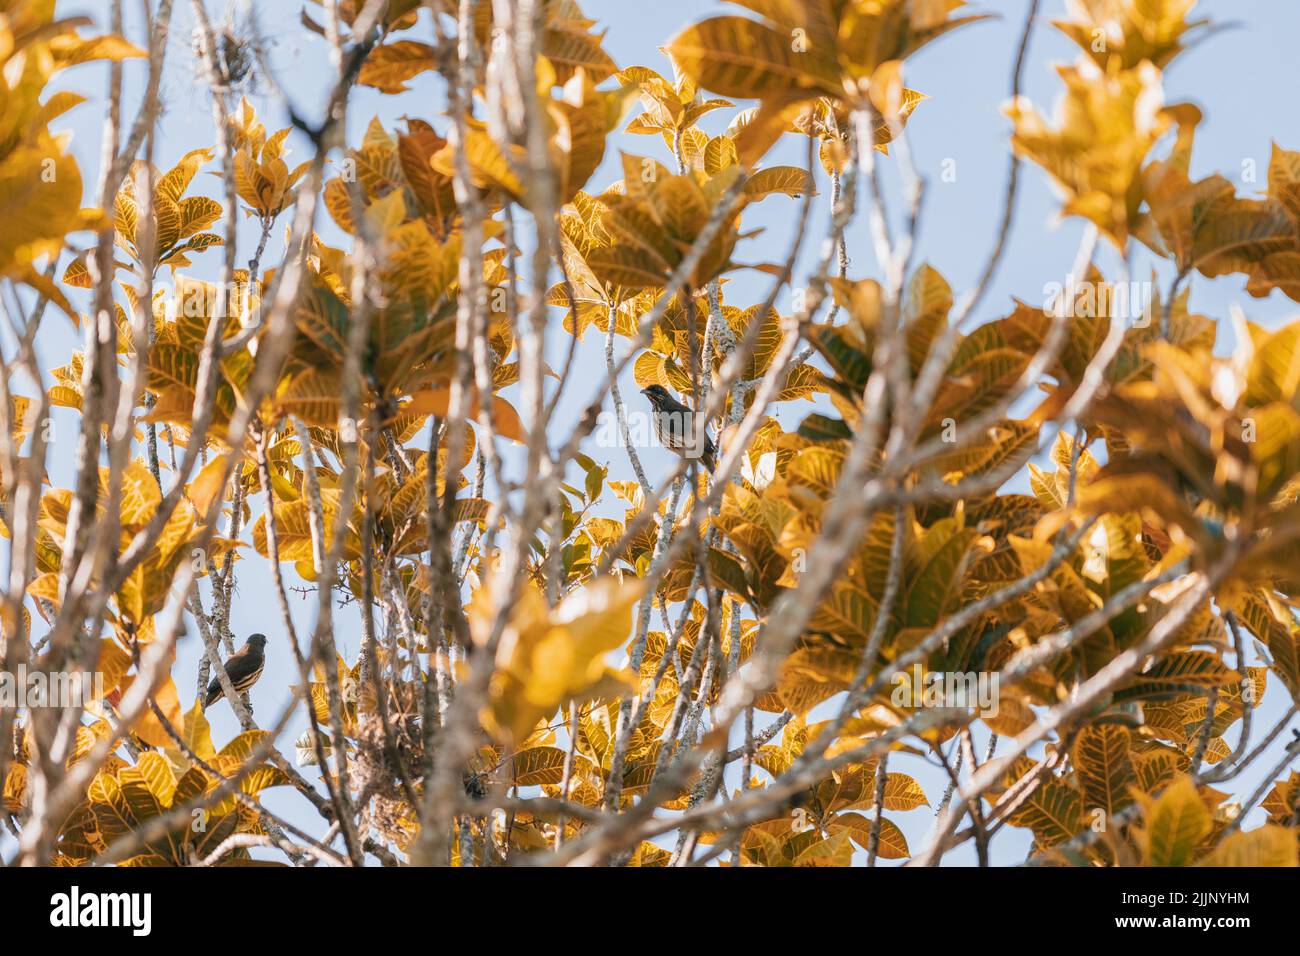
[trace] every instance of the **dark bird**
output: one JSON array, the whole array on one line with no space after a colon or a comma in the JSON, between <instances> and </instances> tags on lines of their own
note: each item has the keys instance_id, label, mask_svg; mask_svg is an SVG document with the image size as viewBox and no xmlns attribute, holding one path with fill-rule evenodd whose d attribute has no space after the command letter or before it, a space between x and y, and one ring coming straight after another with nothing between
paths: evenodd
<instances>
[{"instance_id":1,"label":"dark bird","mask_svg":"<svg viewBox=\"0 0 1300 956\"><path fill-rule=\"evenodd\" d=\"M716 466L716 445L705 431L703 435L703 448L690 447L695 440L695 413L686 405L676 400L662 385L654 384L641 390L655 410L652 416L657 438L664 446L684 458L698 458L707 470L713 471Z\"/></svg>"},{"instance_id":2,"label":"dark bird","mask_svg":"<svg viewBox=\"0 0 1300 956\"><path fill-rule=\"evenodd\" d=\"M261 676L265 661L264 652L266 638L264 634L256 633L249 637L244 646L226 660L226 671L235 690L240 693L247 691ZM214 678L208 686L204 706L205 710L223 696L223 689L218 679Z\"/></svg>"}]
</instances>

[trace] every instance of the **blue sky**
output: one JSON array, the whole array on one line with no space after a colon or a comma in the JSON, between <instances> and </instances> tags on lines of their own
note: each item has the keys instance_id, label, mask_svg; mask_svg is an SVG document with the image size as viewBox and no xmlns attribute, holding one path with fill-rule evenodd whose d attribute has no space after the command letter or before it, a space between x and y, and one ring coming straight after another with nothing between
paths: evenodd
<instances>
[{"instance_id":1,"label":"blue sky","mask_svg":"<svg viewBox=\"0 0 1300 956\"><path fill-rule=\"evenodd\" d=\"M908 61L907 84L929 95L908 125L914 156L929 185L916 262L928 262L946 276L958 296L971 286L984 263L1000 214L1007 160L1009 124L1001 114L1026 0L998 0L973 6L1001 17L951 34ZM1194 178L1218 171L1245 189L1263 189L1272 139L1284 147L1300 148L1293 94L1300 89L1300 64L1292 45L1300 30L1300 4L1275 0L1202 0L1194 12L1238 27L1220 32L1177 60L1166 76L1167 102L1191 100L1205 112L1193 161ZM1008 313L1012 297L1041 301L1044 284L1064 281L1082 230L1078 220L1059 221L1059 204L1044 175L1027 165L1012 237L1001 268L975 319L984 322ZM622 67L640 63L669 74L670 66L658 48L685 25L715 13L737 11L725 4L683 0L584 0L584 11L606 31L605 48ZM157 162L167 167L192 147L212 141L211 110L190 50L190 3L179 1L169 49ZM270 63L302 111L311 115L325 95L330 73L323 41L300 28L298 2L259 3ZM253 695L256 712L269 721L284 704L293 668L267 578L254 555L240 580L232 622L238 636L262 629L271 637L268 668ZM60 84L91 99L55 123L71 133L90 197L98 162L106 67L91 64L66 73ZM375 114L391 129L404 115L428 119L441 129L441 85L426 74L403 96L387 97L363 88L352 98L348 140L354 144ZM1248 297L1238 276L1211 281L1198 276L1191 282L1191 310L1225 320L1229 305L1239 305L1250 319L1272 325L1296 314L1296 304L1277 293L1263 300ZM1062 88L1052 65L1074 59L1074 46L1043 21L1034 33L1023 90L1043 112L1051 112ZM737 251L740 262L775 261L784 257L797 208L794 199L771 197L746 214L746 227L765 231ZM617 149L670 161L663 141L655 137L617 136L588 189L597 192L620 177ZM46 368L62 364L79 340L67 323L51 316L40 343ZM180 644L175 672L183 706L190 704L201 641L194 634ZM848 232L852 278L876 275L864 218ZM748 306L766 295L771 278L741 271L726 289L731 302ZM801 265L805 272L819 248L828 220L828 185L819 170L821 190ZM1007 828L994 844L996 862L1021 860L1029 846L1027 831ZM918 850L932 820L929 811L890 814ZM265 84L249 96L271 130L288 125ZM350 660L360 644L357 618L347 611L338 616L337 639ZM65 487L71 478L71 437L52 448L52 480ZM899 760L897 769L915 774L936 803L944 786L936 770ZM267 806L303 821L303 802L288 791L266 793ZM591 378L566 392L560 421L571 421L595 385ZM228 706L218 705L211 712L215 740L224 741L238 730ZM804 147L789 136L768 158L768 163L802 164ZM60 2L60 15L87 14L102 22L104 3ZM213 279L222 253L215 249L197 258L192 274ZM634 477L620 450L601 450L614 478ZM311 627L315 597L292 601L300 633ZM669 460L661 450L642 453L652 480L666 472ZM794 402L777 413L785 428L795 427L811 406ZM579 361L604 367L600 343L589 334ZM242 224L239 263L246 261L256 239L252 222ZM130 103L138 102L144 66L128 65ZM323 211L318 228L328 243L347 244ZM1045 19L1064 17L1064 0L1043 0ZM1271 686L1262 714L1280 713L1282 694ZM1240 183L1241 170L1252 160L1260 173L1255 186ZM944 183L938 173L947 159L956 163L956 181ZM295 132L289 140L299 158L307 158L307 140ZM1135 278L1145 278L1153 260L1140 249ZM198 190L216 195L218 179L201 173ZM127 4L130 36L141 36L134 4ZM74 435L73 417L60 414L58 435ZM287 750L303 725L295 720L280 743ZM1114 257L1107 248L1097 262L1113 276ZM887 185L896 186L893 160L882 162ZM556 367L564 352L558 334L550 342ZM264 262L272 262L284 228L280 228ZM971 862L965 848L950 855L949 862ZM1220 334L1220 351L1231 348L1225 325ZM706 127L725 127L730 110ZM630 373L623 394L635 394ZM1162 288L1171 273L1160 266ZM220 18L221 2L208 4ZM788 314L788 296L777 303ZM556 430L553 444L568 437Z\"/></svg>"}]
</instances>

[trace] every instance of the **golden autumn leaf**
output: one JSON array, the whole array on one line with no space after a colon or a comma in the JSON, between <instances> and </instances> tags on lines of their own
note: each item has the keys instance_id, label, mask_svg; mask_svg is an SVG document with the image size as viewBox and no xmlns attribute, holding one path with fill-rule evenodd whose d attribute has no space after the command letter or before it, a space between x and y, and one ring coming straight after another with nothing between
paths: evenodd
<instances>
[{"instance_id":1,"label":"golden autumn leaf","mask_svg":"<svg viewBox=\"0 0 1300 956\"><path fill-rule=\"evenodd\" d=\"M608 577L597 580L572 593L553 609L548 609L540 592L526 587L513 607L497 653L497 668L492 679L489 704L482 715L486 725L500 740L523 740L537 723L567 701L617 693L630 685L630 675L610 669L604 657L627 641L632 623L632 609L641 596L641 586L635 581L623 582ZM492 591L480 588L471 604L471 625L478 641L486 640Z\"/></svg>"},{"instance_id":2,"label":"golden autumn leaf","mask_svg":"<svg viewBox=\"0 0 1300 956\"><path fill-rule=\"evenodd\" d=\"M1184 774L1171 784L1156 798L1142 797L1143 813L1143 825L1136 833L1145 866L1181 866L1190 865L1201 842L1211 831L1211 817L1210 812L1192 780Z\"/></svg>"},{"instance_id":3,"label":"golden autumn leaf","mask_svg":"<svg viewBox=\"0 0 1300 956\"><path fill-rule=\"evenodd\" d=\"M400 407L403 414L447 416L450 400L450 386L440 385L417 391L411 395L411 400ZM519 443L527 443L527 435L517 412L509 402L499 396L493 396L492 403L493 427L496 433ZM469 418L476 419L479 412L476 394L469 403Z\"/></svg>"},{"instance_id":4,"label":"golden autumn leaf","mask_svg":"<svg viewBox=\"0 0 1300 956\"><path fill-rule=\"evenodd\" d=\"M1216 867L1295 867L1300 864L1297 860L1297 840L1293 831L1270 823L1250 831L1236 832L1223 839L1209 854L1198 861L1198 865Z\"/></svg>"},{"instance_id":5,"label":"golden autumn leaf","mask_svg":"<svg viewBox=\"0 0 1300 956\"><path fill-rule=\"evenodd\" d=\"M1025 100L1011 103L1006 111L1016 126L1012 142L1017 154L1033 160L1051 176L1064 194L1063 215L1078 215L1091 221L1121 248L1139 221L1142 168L1149 150L1171 125L1169 115L1165 112L1159 74L1149 63L1137 69L1113 76L1093 76L1071 66L1058 69L1067 91L1058 111L1056 127L1049 126Z\"/></svg>"}]
</instances>

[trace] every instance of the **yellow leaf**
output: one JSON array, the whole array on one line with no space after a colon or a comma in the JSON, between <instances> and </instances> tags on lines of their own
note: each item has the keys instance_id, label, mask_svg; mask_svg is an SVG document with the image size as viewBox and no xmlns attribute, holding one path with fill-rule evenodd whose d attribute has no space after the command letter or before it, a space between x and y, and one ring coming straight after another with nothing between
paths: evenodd
<instances>
[{"instance_id":1,"label":"yellow leaf","mask_svg":"<svg viewBox=\"0 0 1300 956\"><path fill-rule=\"evenodd\" d=\"M1059 69L1068 90L1055 128L1049 127L1023 98L1010 104L1006 111L1016 125L1012 142L1017 155L1032 159L1054 178L1067 195L1063 213L1080 215L1092 221L1120 247L1139 222L1142 166L1148 151L1170 126L1170 116L1162 110L1160 75L1148 62L1136 69L1111 76L1093 77L1074 67Z\"/></svg>"},{"instance_id":2,"label":"yellow leaf","mask_svg":"<svg viewBox=\"0 0 1300 956\"><path fill-rule=\"evenodd\" d=\"M160 748L174 746L174 741L166 731L151 707L146 707L145 711L132 727L132 731L152 746ZM169 675L158 688L154 696L159 709L174 729L181 723L181 712L176 688L172 679ZM124 693L134 681L133 677L123 681Z\"/></svg>"},{"instance_id":3,"label":"yellow leaf","mask_svg":"<svg viewBox=\"0 0 1300 956\"><path fill-rule=\"evenodd\" d=\"M186 491L188 498L195 508L199 516L206 515L212 502L223 494L225 486L225 475L226 461L224 457L214 457L189 484Z\"/></svg>"},{"instance_id":4,"label":"yellow leaf","mask_svg":"<svg viewBox=\"0 0 1300 956\"><path fill-rule=\"evenodd\" d=\"M406 205L401 190L395 190L386 196L371 203L366 209L365 215L367 220L381 237L401 224L406 219Z\"/></svg>"},{"instance_id":5,"label":"yellow leaf","mask_svg":"<svg viewBox=\"0 0 1300 956\"><path fill-rule=\"evenodd\" d=\"M1143 825L1137 832L1138 844L1142 851L1144 864L1148 866L1182 866L1190 864L1196 849L1209 833L1212 825L1210 812L1189 776L1182 775L1156 798L1141 797L1144 808Z\"/></svg>"},{"instance_id":6,"label":"yellow leaf","mask_svg":"<svg viewBox=\"0 0 1300 956\"><path fill-rule=\"evenodd\" d=\"M428 415L447 416L450 400L450 386L440 385L414 392L411 401L403 405L400 411L401 415ZM527 443L527 436L517 411L507 400L493 395L492 407L493 425L496 433L519 443ZM470 403L470 419L478 416L479 408L476 395Z\"/></svg>"},{"instance_id":7,"label":"yellow leaf","mask_svg":"<svg viewBox=\"0 0 1300 956\"><path fill-rule=\"evenodd\" d=\"M1297 867L1297 838L1294 830L1273 824L1267 824L1249 832L1236 832L1228 836L1209 854L1199 862L1199 866L1230 867Z\"/></svg>"},{"instance_id":8,"label":"yellow leaf","mask_svg":"<svg viewBox=\"0 0 1300 956\"><path fill-rule=\"evenodd\" d=\"M625 582L606 576L573 593L552 610L536 587L526 586L510 610L510 620L498 646L497 669L492 679L489 703L482 716L486 727L502 742L525 740L538 720L550 716L566 701L616 694L630 686L630 675L610 671L604 657L626 641L632 628L632 609L643 592L639 580ZM490 587L477 591L470 606L471 629L477 642L485 640L491 627L494 605Z\"/></svg>"},{"instance_id":9,"label":"yellow leaf","mask_svg":"<svg viewBox=\"0 0 1300 956\"><path fill-rule=\"evenodd\" d=\"M406 40L381 45L372 51L363 65L358 78L360 84L373 87L387 94L398 94L408 89L406 82L419 74L435 67L435 51L429 44Z\"/></svg>"},{"instance_id":10,"label":"yellow leaf","mask_svg":"<svg viewBox=\"0 0 1300 956\"><path fill-rule=\"evenodd\" d=\"M1127 728L1114 724L1091 724L1081 730L1075 744L1074 757L1085 811L1099 808L1109 816L1131 801L1128 788L1135 782L1136 777L1130 753L1131 745L1130 732Z\"/></svg>"},{"instance_id":11,"label":"yellow leaf","mask_svg":"<svg viewBox=\"0 0 1300 956\"><path fill-rule=\"evenodd\" d=\"M146 52L115 33L92 38L81 38L71 34L53 37L50 42L50 48L59 67L64 68L97 59L105 59L116 62L129 58L142 58L146 56Z\"/></svg>"}]
</instances>

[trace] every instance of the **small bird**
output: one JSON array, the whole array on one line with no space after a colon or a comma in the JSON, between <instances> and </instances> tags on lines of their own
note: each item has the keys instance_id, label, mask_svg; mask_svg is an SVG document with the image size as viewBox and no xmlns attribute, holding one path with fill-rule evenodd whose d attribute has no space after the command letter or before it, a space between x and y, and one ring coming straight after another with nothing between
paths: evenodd
<instances>
[{"instance_id":1,"label":"small bird","mask_svg":"<svg viewBox=\"0 0 1300 956\"><path fill-rule=\"evenodd\" d=\"M653 384L641 390L654 408L653 420L657 438L664 446L684 458L698 458L707 470L713 471L716 466L716 445L705 431L703 438L703 448L689 447L694 441L695 429L695 413L687 406L678 401L661 385Z\"/></svg>"},{"instance_id":2,"label":"small bird","mask_svg":"<svg viewBox=\"0 0 1300 956\"><path fill-rule=\"evenodd\" d=\"M226 671L235 690L242 693L249 689L261 676L265 662L264 651L267 638L259 632L250 636L244 646L226 660ZM223 696L223 689L218 679L214 678L208 686L204 706L205 710Z\"/></svg>"}]
</instances>

